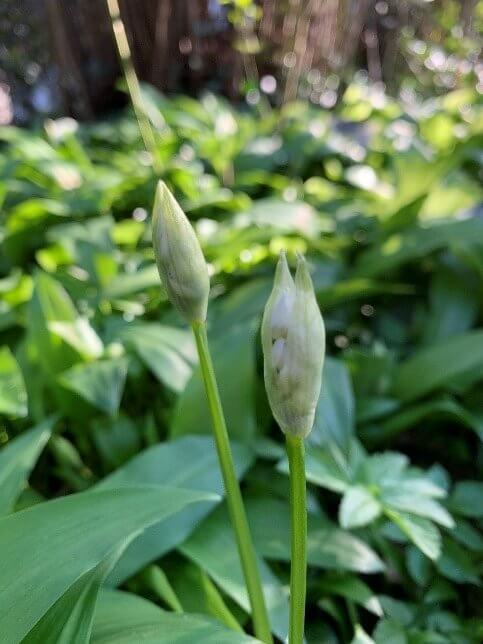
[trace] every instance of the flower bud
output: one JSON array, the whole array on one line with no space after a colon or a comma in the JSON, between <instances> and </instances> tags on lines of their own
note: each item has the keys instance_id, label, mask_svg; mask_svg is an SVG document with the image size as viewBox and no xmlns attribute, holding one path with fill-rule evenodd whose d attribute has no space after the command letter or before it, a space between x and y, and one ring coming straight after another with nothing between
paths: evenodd
<instances>
[{"instance_id":1,"label":"flower bud","mask_svg":"<svg viewBox=\"0 0 483 644\"><path fill-rule=\"evenodd\" d=\"M316 300L312 283L305 260L300 255L298 259L295 280L291 276L284 253L282 253L277 266L273 289L265 309L261 328L264 359L264 374L267 393L272 412L283 432L294 436L305 437L312 429L320 391L325 349L325 330L321 314Z\"/></svg>"},{"instance_id":2,"label":"flower bud","mask_svg":"<svg viewBox=\"0 0 483 644\"><path fill-rule=\"evenodd\" d=\"M210 284L207 266L200 245L193 228L177 201L164 183L160 180L158 183L153 211L152 236L154 251L158 270L171 302L190 323L197 322L204 322L206 317Z\"/></svg>"}]
</instances>

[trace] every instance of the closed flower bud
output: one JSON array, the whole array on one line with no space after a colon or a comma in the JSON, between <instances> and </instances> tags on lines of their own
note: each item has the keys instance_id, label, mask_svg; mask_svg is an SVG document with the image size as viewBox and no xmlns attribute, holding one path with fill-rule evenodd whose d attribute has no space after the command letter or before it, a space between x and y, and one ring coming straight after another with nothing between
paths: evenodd
<instances>
[{"instance_id":1,"label":"closed flower bud","mask_svg":"<svg viewBox=\"0 0 483 644\"><path fill-rule=\"evenodd\" d=\"M153 212L152 233L153 244L158 270L171 302L177 309L190 323L197 322L204 322L206 317L210 284L207 266L200 245L193 228L177 201L164 183L159 181L156 193Z\"/></svg>"},{"instance_id":2,"label":"closed flower bud","mask_svg":"<svg viewBox=\"0 0 483 644\"><path fill-rule=\"evenodd\" d=\"M304 438L312 429L320 389L325 350L325 329L305 260L299 256L294 281L290 273L285 256L282 252L277 267L273 289L265 309L262 325L262 341L264 357L264 374L267 393L272 412L284 433Z\"/></svg>"}]
</instances>

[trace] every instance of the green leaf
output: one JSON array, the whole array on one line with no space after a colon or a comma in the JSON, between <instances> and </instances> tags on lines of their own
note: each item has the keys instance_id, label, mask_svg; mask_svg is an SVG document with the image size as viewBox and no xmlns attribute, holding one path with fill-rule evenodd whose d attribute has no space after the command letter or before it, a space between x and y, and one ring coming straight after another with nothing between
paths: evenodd
<instances>
[{"instance_id":1,"label":"green leaf","mask_svg":"<svg viewBox=\"0 0 483 644\"><path fill-rule=\"evenodd\" d=\"M441 268L436 274L432 280L429 292L430 304L429 315L425 325L425 341L430 345L465 333L471 330L478 314L479 301L478 284L477 280L472 280L472 273ZM464 281L465 288L460 288Z\"/></svg>"},{"instance_id":2,"label":"green leaf","mask_svg":"<svg viewBox=\"0 0 483 644\"><path fill-rule=\"evenodd\" d=\"M60 321L53 321L48 323L48 328L51 333L58 336L75 350L85 360L91 360L99 358L102 354L104 349L102 341L92 327L87 319L78 317L73 322Z\"/></svg>"},{"instance_id":3,"label":"green leaf","mask_svg":"<svg viewBox=\"0 0 483 644\"><path fill-rule=\"evenodd\" d=\"M138 596L118 591L103 591L100 596L94 622L91 644L140 644L141 640L145 644L189 644L193 643L206 644L255 644L259 641L246 635L229 630L213 620L199 616L164 612L152 603Z\"/></svg>"},{"instance_id":4,"label":"green leaf","mask_svg":"<svg viewBox=\"0 0 483 644\"><path fill-rule=\"evenodd\" d=\"M353 639L351 640L351 644L374 644L374 640L367 634L358 623L355 627L355 631Z\"/></svg>"},{"instance_id":5,"label":"green leaf","mask_svg":"<svg viewBox=\"0 0 483 644\"><path fill-rule=\"evenodd\" d=\"M394 620L390 619L382 619L378 624L373 634L375 644L407 644L408 641L403 626Z\"/></svg>"},{"instance_id":6,"label":"green leaf","mask_svg":"<svg viewBox=\"0 0 483 644\"><path fill-rule=\"evenodd\" d=\"M229 628L239 632L244 632L227 606L221 595L207 574L197 565L191 561L184 559L176 564L172 577L174 590L185 612L203 613L215 618Z\"/></svg>"},{"instance_id":7,"label":"green leaf","mask_svg":"<svg viewBox=\"0 0 483 644\"><path fill-rule=\"evenodd\" d=\"M105 578L133 536L132 535L119 545L114 547L112 551L93 568L84 574L60 597L22 641L22 644L89 644L95 608L99 592Z\"/></svg>"},{"instance_id":8,"label":"green leaf","mask_svg":"<svg viewBox=\"0 0 483 644\"><path fill-rule=\"evenodd\" d=\"M476 552L483 553L483 535L477 529L473 527L471 523L462 519L458 519L455 528L451 534L452 538L467 549L472 550Z\"/></svg>"},{"instance_id":9,"label":"green leaf","mask_svg":"<svg viewBox=\"0 0 483 644\"><path fill-rule=\"evenodd\" d=\"M27 393L22 373L16 361L9 348L5 346L0 349L0 414L5 414L14 417L22 417L26 416L28 412L27 403Z\"/></svg>"},{"instance_id":10,"label":"green leaf","mask_svg":"<svg viewBox=\"0 0 483 644\"><path fill-rule=\"evenodd\" d=\"M454 528L455 524L454 520L445 508L435 500L427 496L420 494L413 493L409 490L401 489L396 483L392 488L387 487L383 489L380 498L383 506L406 512L427 518L449 529Z\"/></svg>"},{"instance_id":11,"label":"green leaf","mask_svg":"<svg viewBox=\"0 0 483 644\"><path fill-rule=\"evenodd\" d=\"M418 549L414 546L410 546L406 548L406 566L411 577L419 586L426 586L431 578L432 572L432 568L430 560Z\"/></svg>"},{"instance_id":12,"label":"green leaf","mask_svg":"<svg viewBox=\"0 0 483 644\"><path fill-rule=\"evenodd\" d=\"M175 592L164 571L157 565L153 564L144 569L138 576L142 583L160 599L175 612L183 613L183 609Z\"/></svg>"},{"instance_id":13,"label":"green leaf","mask_svg":"<svg viewBox=\"0 0 483 644\"><path fill-rule=\"evenodd\" d=\"M83 575L99 563L115 545L146 527L160 521L179 511L188 504L212 499L211 495L181 489L167 488L139 487L77 494L44 503L0 519L0 575L2 582L0 593L0 618L3 633L13 642L20 641L64 593ZM22 562L22 574L19 575L18 562Z\"/></svg>"},{"instance_id":14,"label":"green leaf","mask_svg":"<svg viewBox=\"0 0 483 644\"><path fill-rule=\"evenodd\" d=\"M56 417L52 416L35 427L12 440L0 452L0 515L7 514L13 510L16 501L25 486L27 479L39 456L51 435L52 429L56 421Z\"/></svg>"},{"instance_id":15,"label":"green leaf","mask_svg":"<svg viewBox=\"0 0 483 644\"><path fill-rule=\"evenodd\" d=\"M266 226L274 229L283 233L288 233L299 232L309 237L314 237L320 231L320 224L315 210L309 205L300 201L288 202L283 200L270 198L268 199L261 199L254 202L251 209L248 213L244 213L243 222L245 226L261 227Z\"/></svg>"},{"instance_id":16,"label":"green leaf","mask_svg":"<svg viewBox=\"0 0 483 644\"><path fill-rule=\"evenodd\" d=\"M356 267L356 277L374 277L380 275L386 275L403 264L416 259L422 258L442 248L457 244L473 244L483 241L483 227L479 218L475 217L457 221L445 221L425 227L421 225L410 228L403 232L390 236L382 245L378 244L361 254Z\"/></svg>"},{"instance_id":17,"label":"green leaf","mask_svg":"<svg viewBox=\"0 0 483 644\"><path fill-rule=\"evenodd\" d=\"M391 452L390 451L370 455L363 463L362 474L362 479L368 483L380 487L384 487L395 482L399 484L409 463L409 459L403 454L396 452Z\"/></svg>"},{"instance_id":18,"label":"green leaf","mask_svg":"<svg viewBox=\"0 0 483 644\"><path fill-rule=\"evenodd\" d=\"M368 489L362 486L354 486L348 488L345 492L339 508L339 522L343 528L354 528L369 524L380 515L382 511L381 504L374 497Z\"/></svg>"},{"instance_id":19,"label":"green leaf","mask_svg":"<svg viewBox=\"0 0 483 644\"><path fill-rule=\"evenodd\" d=\"M430 421L449 420L460 424L471 429L483 440L483 420L450 398L443 398L417 404L409 407L395 414L373 426L361 429L362 436L372 442L388 441L400 433L417 425L428 428L431 424L423 425L422 421L426 420Z\"/></svg>"},{"instance_id":20,"label":"green leaf","mask_svg":"<svg viewBox=\"0 0 483 644\"><path fill-rule=\"evenodd\" d=\"M184 388L192 373L192 365L197 361L195 345L191 332L157 324L138 323L133 325L129 325L123 330L121 338L131 345L141 359L157 378L161 382L176 392L181 392Z\"/></svg>"},{"instance_id":21,"label":"green leaf","mask_svg":"<svg viewBox=\"0 0 483 644\"><path fill-rule=\"evenodd\" d=\"M79 395L93 406L110 415L115 415L118 411L126 379L128 367L128 362L126 358L115 358L86 364L77 365L62 373L58 379L60 384Z\"/></svg>"},{"instance_id":22,"label":"green leaf","mask_svg":"<svg viewBox=\"0 0 483 644\"><path fill-rule=\"evenodd\" d=\"M455 486L448 501L450 508L459 515L471 518L483 518L483 483L478 481L459 481Z\"/></svg>"},{"instance_id":23,"label":"green leaf","mask_svg":"<svg viewBox=\"0 0 483 644\"><path fill-rule=\"evenodd\" d=\"M317 291L317 299L323 312L334 307L356 300L361 300L381 295L406 295L414 293L414 288L410 285L360 277L358 278L338 281L337 283L324 288Z\"/></svg>"},{"instance_id":24,"label":"green leaf","mask_svg":"<svg viewBox=\"0 0 483 644\"><path fill-rule=\"evenodd\" d=\"M250 613L250 605L231 525L225 507L221 506L215 510L179 548L182 553L205 570L220 588L247 612ZM288 602L286 593L281 583L266 564L259 558L258 563L262 581L262 586L273 632L283 640L287 635L288 629Z\"/></svg>"},{"instance_id":25,"label":"green leaf","mask_svg":"<svg viewBox=\"0 0 483 644\"><path fill-rule=\"evenodd\" d=\"M395 395L405 401L410 401L427 394L450 383L454 379L464 375L478 368L483 362L483 330L478 330L447 340L442 344L435 345L420 351L400 365L396 372L393 387Z\"/></svg>"},{"instance_id":26,"label":"green leaf","mask_svg":"<svg viewBox=\"0 0 483 644\"><path fill-rule=\"evenodd\" d=\"M335 594L355 602L359 604L374 614L380 617L383 613L382 607L378 599L369 586L355 576L346 574L326 574L322 579L320 586L323 591L330 594Z\"/></svg>"},{"instance_id":27,"label":"green leaf","mask_svg":"<svg viewBox=\"0 0 483 644\"><path fill-rule=\"evenodd\" d=\"M76 310L68 294L61 284L45 273L39 271L34 278L34 291L30 306L28 325L29 342L37 360L45 372L54 375L72 366L81 359L81 355L70 345L64 341L62 337L52 332L51 327L53 323L61 323L75 325L78 315Z\"/></svg>"},{"instance_id":28,"label":"green leaf","mask_svg":"<svg viewBox=\"0 0 483 644\"><path fill-rule=\"evenodd\" d=\"M116 417L104 417L93 421L91 425L92 438L96 446L103 461L108 469L113 469L122 465L139 451L141 444L140 428L128 417L121 413Z\"/></svg>"},{"instance_id":29,"label":"green leaf","mask_svg":"<svg viewBox=\"0 0 483 644\"><path fill-rule=\"evenodd\" d=\"M364 460L364 454L360 445L357 441L350 441L348 454L344 454L334 443L329 443L324 449L318 448L308 447L306 453L306 472L307 480L335 492L343 493L350 486L353 481L355 473L361 465ZM289 470L285 460L278 465L278 469L287 473Z\"/></svg>"},{"instance_id":30,"label":"green leaf","mask_svg":"<svg viewBox=\"0 0 483 644\"><path fill-rule=\"evenodd\" d=\"M227 423L231 436L248 443L254 435L256 426L254 403L255 381L255 359L254 332L252 324L243 324L214 339L210 339L214 365ZM198 367L193 374L175 407L170 429L171 436L175 437L188 434L211 434L212 426L201 373Z\"/></svg>"},{"instance_id":31,"label":"green leaf","mask_svg":"<svg viewBox=\"0 0 483 644\"><path fill-rule=\"evenodd\" d=\"M324 364L321 392L317 407L314 426L308 440L311 444L320 445L333 441L344 451L348 450L350 438L354 435L355 417L355 402L349 373L343 362L327 357Z\"/></svg>"},{"instance_id":32,"label":"green leaf","mask_svg":"<svg viewBox=\"0 0 483 644\"><path fill-rule=\"evenodd\" d=\"M125 298L150 288L162 289L160 282L158 270L155 263L131 273L125 273L116 276L102 292L102 296L108 299L116 299Z\"/></svg>"},{"instance_id":33,"label":"green leaf","mask_svg":"<svg viewBox=\"0 0 483 644\"><path fill-rule=\"evenodd\" d=\"M215 493L219 495L225 494L219 468L217 455L212 437L196 436L188 436L166 443L158 444L144 451L106 478L98 485L98 489L113 488L143 484L158 485L166 485ZM149 528L131 544L110 577L110 583L120 583L151 562L165 554L185 540L208 513L213 509L214 501L189 507L166 520L161 525ZM232 442L232 451L238 476L242 477L253 461L253 455L249 447Z\"/></svg>"},{"instance_id":34,"label":"green leaf","mask_svg":"<svg viewBox=\"0 0 483 644\"><path fill-rule=\"evenodd\" d=\"M392 510L386 509L385 513L409 539L413 543L430 559L437 560L441 553L441 536L438 529L427 519L413 515Z\"/></svg>"},{"instance_id":35,"label":"green leaf","mask_svg":"<svg viewBox=\"0 0 483 644\"><path fill-rule=\"evenodd\" d=\"M308 518L308 533L307 554L309 565L319 568L333 570L352 571L368 574L384 571L384 564L373 550L363 541L325 519L309 513ZM291 557L290 548L290 513L288 504L276 499L264 497L247 497L246 504L249 520L257 550L261 555L270 560L289 562ZM271 520L267 522L267 515Z\"/></svg>"},{"instance_id":36,"label":"green leaf","mask_svg":"<svg viewBox=\"0 0 483 644\"><path fill-rule=\"evenodd\" d=\"M436 564L439 572L452 581L461 584L469 583L477 586L481 586L481 579L476 568L476 563L467 549L463 548L449 538L444 538L442 554Z\"/></svg>"}]
</instances>

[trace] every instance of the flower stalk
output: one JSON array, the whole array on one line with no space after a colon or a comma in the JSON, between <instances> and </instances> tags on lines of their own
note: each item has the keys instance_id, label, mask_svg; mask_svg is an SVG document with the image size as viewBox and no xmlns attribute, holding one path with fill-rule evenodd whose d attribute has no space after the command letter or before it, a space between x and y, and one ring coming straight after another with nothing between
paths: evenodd
<instances>
[{"instance_id":1,"label":"flower stalk","mask_svg":"<svg viewBox=\"0 0 483 644\"><path fill-rule=\"evenodd\" d=\"M214 438L224 485L229 513L235 536L250 603L255 636L266 644L273 643L256 555L232 455L225 419L209 347L206 328L206 318L210 285L207 267L199 242L189 221L179 205L164 183L160 181L156 193L153 216L153 244L158 270L171 302L191 326L196 343L202 376L212 421Z\"/></svg>"},{"instance_id":2,"label":"flower stalk","mask_svg":"<svg viewBox=\"0 0 483 644\"><path fill-rule=\"evenodd\" d=\"M306 481L304 454L304 439L312 430L318 398L320 394L322 371L325 353L325 330L306 263L302 257L298 258L295 281L291 275L283 252L277 266L273 289L265 309L262 324L262 342L264 357L264 377L269 402L274 416L286 436L286 446L289 465L291 528L291 558L289 644L302 644L304 636L307 560L306 550L307 534Z\"/></svg>"},{"instance_id":3,"label":"flower stalk","mask_svg":"<svg viewBox=\"0 0 483 644\"><path fill-rule=\"evenodd\" d=\"M289 464L290 493L291 531L291 564L290 587L289 644L302 644L304 636L306 590L307 560L306 548L307 538L306 480L305 475L305 454L303 438L286 434L286 446Z\"/></svg>"},{"instance_id":4,"label":"flower stalk","mask_svg":"<svg viewBox=\"0 0 483 644\"><path fill-rule=\"evenodd\" d=\"M258 639L267 644L272 644L272 638L255 551L239 485L236 475L227 429L208 343L205 323L193 323L192 327L198 351L202 375L213 424L215 442L224 483L229 514L234 530L241 563L251 606L254 631Z\"/></svg>"}]
</instances>

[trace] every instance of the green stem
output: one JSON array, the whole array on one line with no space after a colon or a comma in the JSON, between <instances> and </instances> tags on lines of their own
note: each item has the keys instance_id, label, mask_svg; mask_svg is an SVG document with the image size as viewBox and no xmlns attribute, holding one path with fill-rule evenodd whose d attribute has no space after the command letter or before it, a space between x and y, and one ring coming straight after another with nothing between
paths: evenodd
<instances>
[{"instance_id":1,"label":"green stem","mask_svg":"<svg viewBox=\"0 0 483 644\"><path fill-rule=\"evenodd\" d=\"M286 444L289 463L290 477L291 534L291 562L290 597L289 644L302 644L304 636L307 560L306 550L307 532L306 484L305 475L304 443L302 438L286 435Z\"/></svg>"},{"instance_id":2,"label":"green stem","mask_svg":"<svg viewBox=\"0 0 483 644\"><path fill-rule=\"evenodd\" d=\"M162 172L157 152L155 136L149 119L147 115L141 91L139 80L136 73L133 62L130 48L125 29L120 13L119 3L118 0L107 0L107 4L116 43L124 75L131 100L145 148L151 157L151 161L154 172L158 175Z\"/></svg>"},{"instance_id":3,"label":"green stem","mask_svg":"<svg viewBox=\"0 0 483 644\"><path fill-rule=\"evenodd\" d=\"M230 448L229 439L207 338L206 327L205 323L193 323L192 327L196 342L205 389L212 418L215 442L226 493L226 497L230 516L235 535L250 602L255 633L256 637L267 644L272 644L272 637L253 543Z\"/></svg>"}]
</instances>

